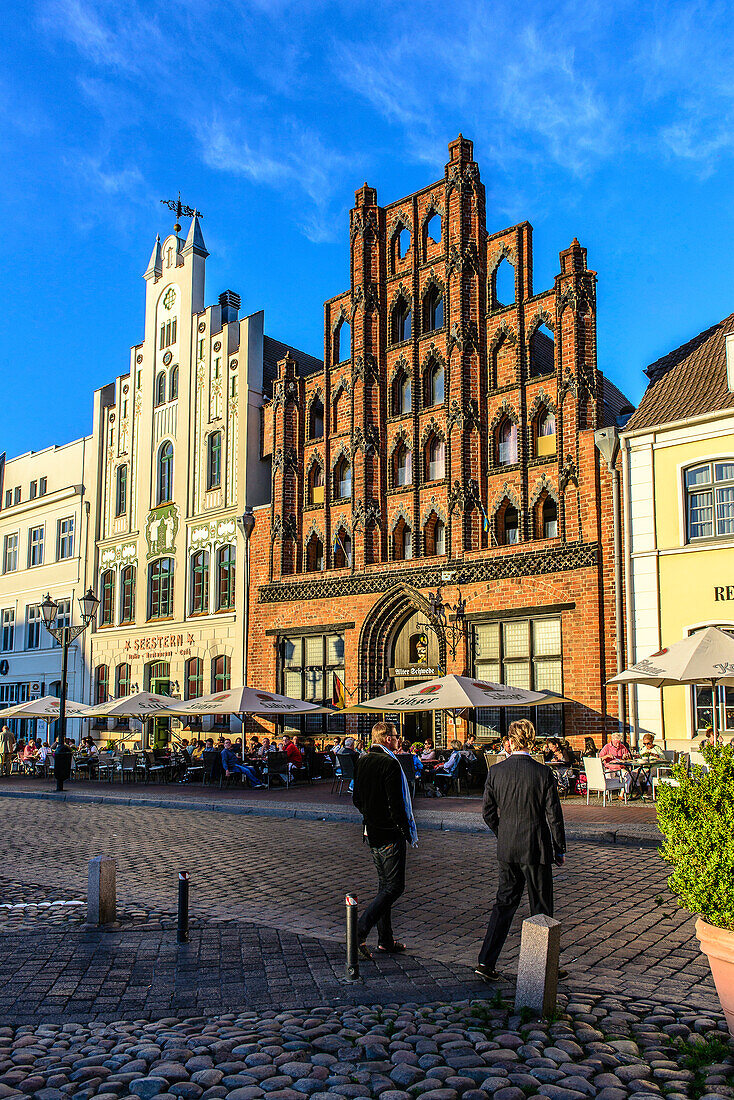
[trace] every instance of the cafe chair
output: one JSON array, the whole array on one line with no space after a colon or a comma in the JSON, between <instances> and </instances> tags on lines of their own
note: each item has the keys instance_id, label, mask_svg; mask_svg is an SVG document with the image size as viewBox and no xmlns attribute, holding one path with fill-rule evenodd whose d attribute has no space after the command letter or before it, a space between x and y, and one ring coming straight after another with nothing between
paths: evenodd
<instances>
[{"instance_id":1,"label":"cafe chair","mask_svg":"<svg viewBox=\"0 0 734 1100\"><path fill-rule=\"evenodd\" d=\"M267 783L267 788L270 789L273 779L278 779L288 788L290 785L290 780L288 764L288 755L284 752L279 751L269 753L267 757L266 773L263 777Z\"/></svg>"},{"instance_id":2,"label":"cafe chair","mask_svg":"<svg viewBox=\"0 0 734 1100\"><path fill-rule=\"evenodd\" d=\"M583 757L583 763L587 784L587 804L588 806L590 792L601 793L603 797L603 806L606 807L607 793L620 792L626 804L627 800L626 790L621 778L616 775L605 775L602 759L594 757Z\"/></svg>"},{"instance_id":3,"label":"cafe chair","mask_svg":"<svg viewBox=\"0 0 734 1100\"><path fill-rule=\"evenodd\" d=\"M344 785L348 786L353 781L355 774L355 758L349 752L336 754L336 769L334 779L332 786L332 794L336 785L337 797L343 793Z\"/></svg>"}]
</instances>

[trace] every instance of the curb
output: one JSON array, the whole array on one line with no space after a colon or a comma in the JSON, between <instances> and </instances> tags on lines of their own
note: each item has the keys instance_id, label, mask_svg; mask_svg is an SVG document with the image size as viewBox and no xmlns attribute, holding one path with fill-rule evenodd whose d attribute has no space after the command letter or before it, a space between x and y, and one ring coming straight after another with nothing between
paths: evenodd
<instances>
[{"instance_id":1,"label":"curb","mask_svg":"<svg viewBox=\"0 0 734 1100\"><path fill-rule=\"evenodd\" d=\"M88 804L105 804L132 807L223 813L232 815L341 823L357 825L361 822L358 813L326 806L318 807L261 802L245 805L232 802L204 802L199 800L142 798L111 794L107 795L79 794L69 792L0 790L0 798L21 799ZM566 835L573 840L600 843L639 845L657 845L662 838L655 824L628 824L615 829L603 824L593 824L566 827ZM417 820L419 827L424 830L471 834L486 834L488 830L482 820L466 820L470 815L460 812L441 814L434 811L419 812Z\"/></svg>"}]
</instances>

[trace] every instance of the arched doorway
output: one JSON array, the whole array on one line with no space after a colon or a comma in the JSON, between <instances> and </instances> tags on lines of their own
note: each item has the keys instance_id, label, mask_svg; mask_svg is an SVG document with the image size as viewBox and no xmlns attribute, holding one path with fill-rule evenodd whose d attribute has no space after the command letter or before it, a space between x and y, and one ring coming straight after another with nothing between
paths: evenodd
<instances>
[{"instance_id":1,"label":"arched doorway","mask_svg":"<svg viewBox=\"0 0 734 1100\"><path fill-rule=\"evenodd\" d=\"M390 642L390 674L395 690L409 687L423 680L430 680L442 674L437 633L427 623L426 615L421 611L409 615L396 628ZM427 738L434 739L434 712L405 713L402 717L403 736L412 742L423 741Z\"/></svg>"},{"instance_id":2,"label":"arched doorway","mask_svg":"<svg viewBox=\"0 0 734 1100\"><path fill-rule=\"evenodd\" d=\"M173 693L170 676L170 664L165 661L155 661L149 663L146 667L148 685L147 690L155 694L169 696ZM157 717L150 720L149 735L153 749L164 749L168 746L171 730L171 719Z\"/></svg>"}]
</instances>

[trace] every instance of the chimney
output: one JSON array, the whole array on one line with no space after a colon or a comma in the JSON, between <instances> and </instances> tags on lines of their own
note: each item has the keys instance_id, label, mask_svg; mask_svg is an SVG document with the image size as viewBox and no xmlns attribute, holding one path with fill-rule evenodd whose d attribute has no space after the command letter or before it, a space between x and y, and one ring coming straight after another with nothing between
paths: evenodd
<instances>
[{"instance_id":1,"label":"chimney","mask_svg":"<svg viewBox=\"0 0 734 1100\"><path fill-rule=\"evenodd\" d=\"M734 333L725 334L725 350L726 358L727 386L729 391L734 393Z\"/></svg>"},{"instance_id":2,"label":"chimney","mask_svg":"<svg viewBox=\"0 0 734 1100\"><path fill-rule=\"evenodd\" d=\"M219 295L219 304L221 308L221 320L222 326L237 320L241 301L240 296L231 290L226 290Z\"/></svg>"}]
</instances>

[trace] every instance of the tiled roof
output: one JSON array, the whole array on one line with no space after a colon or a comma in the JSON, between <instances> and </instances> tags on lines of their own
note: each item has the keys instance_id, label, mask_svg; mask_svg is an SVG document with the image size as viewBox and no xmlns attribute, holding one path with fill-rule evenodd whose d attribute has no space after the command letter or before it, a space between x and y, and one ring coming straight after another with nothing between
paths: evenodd
<instances>
[{"instance_id":1,"label":"tiled roof","mask_svg":"<svg viewBox=\"0 0 734 1100\"><path fill-rule=\"evenodd\" d=\"M626 425L626 430L636 430L658 426L717 411L734 408L734 395L727 387L725 336L734 331L734 313L655 362L645 369L650 382L636 411Z\"/></svg>"},{"instance_id":2,"label":"tiled roof","mask_svg":"<svg viewBox=\"0 0 734 1100\"><path fill-rule=\"evenodd\" d=\"M277 365L280 360L284 359L289 351L298 364L300 377L306 376L323 370L324 365L322 361L285 343L265 335L263 343L263 392L269 396L272 392L272 384L277 375Z\"/></svg>"},{"instance_id":3,"label":"tiled roof","mask_svg":"<svg viewBox=\"0 0 734 1100\"><path fill-rule=\"evenodd\" d=\"M625 420L634 409L633 405L617 386L609 380L606 376L602 376L602 399L603 403L602 418L602 426L619 425L620 419Z\"/></svg>"}]
</instances>

